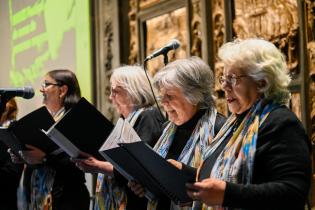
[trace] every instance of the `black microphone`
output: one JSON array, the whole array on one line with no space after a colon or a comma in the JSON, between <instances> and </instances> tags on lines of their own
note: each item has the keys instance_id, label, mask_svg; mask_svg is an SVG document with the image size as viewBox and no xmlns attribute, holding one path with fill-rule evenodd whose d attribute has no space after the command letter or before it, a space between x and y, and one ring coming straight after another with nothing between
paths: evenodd
<instances>
[{"instance_id":1,"label":"black microphone","mask_svg":"<svg viewBox=\"0 0 315 210\"><path fill-rule=\"evenodd\" d=\"M6 97L16 97L14 96L22 97L26 99L29 99L33 97L34 95L34 89L32 87L28 86L20 88L0 88L0 95Z\"/></svg>"},{"instance_id":2,"label":"black microphone","mask_svg":"<svg viewBox=\"0 0 315 210\"><path fill-rule=\"evenodd\" d=\"M177 49L180 45L180 42L176 39L172 39L167 45L160 49L154 52L150 55L145 58L144 62L145 62L149 60L151 60L151 59L163 54L164 55L168 53L168 51Z\"/></svg>"}]
</instances>

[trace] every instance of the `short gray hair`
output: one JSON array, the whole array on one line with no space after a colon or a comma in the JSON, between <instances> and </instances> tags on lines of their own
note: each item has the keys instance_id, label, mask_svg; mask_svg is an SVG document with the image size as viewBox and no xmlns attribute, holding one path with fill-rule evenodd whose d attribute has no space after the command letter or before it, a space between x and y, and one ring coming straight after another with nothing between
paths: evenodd
<instances>
[{"instance_id":1,"label":"short gray hair","mask_svg":"<svg viewBox=\"0 0 315 210\"><path fill-rule=\"evenodd\" d=\"M110 79L111 85L114 81L115 82L121 86L126 90L132 101L135 107L141 108L142 107L146 107L154 105L154 100L153 96L148 80L146 76L143 68L137 65L132 66L128 65L117 68L115 69L114 69ZM149 74L148 77L151 81Z\"/></svg>"},{"instance_id":2,"label":"short gray hair","mask_svg":"<svg viewBox=\"0 0 315 210\"><path fill-rule=\"evenodd\" d=\"M288 87L291 79L288 73L285 57L277 47L272 43L262 39L252 38L253 39L241 40L237 40L224 44L219 50L218 54L220 58L226 66L230 66L241 69L246 74L251 77L255 81L266 81L266 86L258 89L258 91L264 94L265 99L268 99L280 104L287 104L290 98L290 94Z\"/></svg>"},{"instance_id":3,"label":"short gray hair","mask_svg":"<svg viewBox=\"0 0 315 210\"><path fill-rule=\"evenodd\" d=\"M209 108L213 108L214 106L213 90L214 78L213 73L209 66L203 60L198 57L191 57L184 59L179 59L175 61L170 63L160 70L154 77L154 83L155 87L159 90L162 88L169 88L176 87L180 89L184 95L187 100L192 104L197 105L200 109Z\"/></svg>"}]
</instances>

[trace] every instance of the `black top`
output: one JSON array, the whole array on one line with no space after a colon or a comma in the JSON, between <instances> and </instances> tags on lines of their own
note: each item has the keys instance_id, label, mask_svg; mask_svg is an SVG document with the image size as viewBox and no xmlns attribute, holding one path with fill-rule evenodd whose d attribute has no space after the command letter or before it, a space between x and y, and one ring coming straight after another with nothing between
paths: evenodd
<instances>
[{"instance_id":1,"label":"black top","mask_svg":"<svg viewBox=\"0 0 315 210\"><path fill-rule=\"evenodd\" d=\"M17 188L19 184L20 179L23 167L23 164L16 164L12 163L9 153L7 151L8 148L1 142L0 143L0 195L1 193L0 200L0 209L15 210L17 209Z\"/></svg>"},{"instance_id":2,"label":"black top","mask_svg":"<svg viewBox=\"0 0 315 210\"><path fill-rule=\"evenodd\" d=\"M206 110L202 109L197 112L190 120L181 125L177 127L176 132L174 136L174 139L166 156L166 159L172 159L177 160L187 142L191 136L193 131L197 124L200 118L202 117ZM168 197L164 196L160 198L159 197L158 207L157 205L157 210L162 210L169 209L171 201ZM218 113L217 114L215 122L215 129L214 127L215 132L219 130L220 130L226 119L225 118L222 114ZM184 172L186 167L190 167L188 166L183 165ZM186 172L189 173L189 171Z\"/></svg>"},{"instance_id":3,"label":"black top","mask_svg":"<svg viewBox=\"0 0 315 210\"><path fill-rule=\"evenodd\" d=\"M68 154L67 156L64 152L58 155L51 155L47 157L46 165L52 167L56 172L53 187L52 193L53 199L53 210L84 210L89 209L90 198L89 193L85 184L85 179L84 172L77 168L74 163L70 160ZM24 177L24 186L26 191L26 195L29 202L30 202L30 183L32 172L36 167L41 167L44 165L30 166L28 165L25 170Z\"/></svg>"},{"instance_id":4,"label":"black top","mask_svg":"<svg viewBox=\"0 0 315 210\"><path fill-rule=\"evenodd\" d=\"M161 115L157 108L153 107L143 111L139 116L135 123L133 127L141 139L152 147L153 147L159 138L161 134L163 129L164 119ZM127 203L126 210L137 210L146 209L147 203L147 198L141 198L133 193L129 187L127 187L127 180L121 175L120 175L118 171L114 170L114 176L116 181L120 186L124 187L127 195Z\"/></svg>"},{"instance_id":5,"label":"black top","mask_svg":"<svg viewBox=\"0 0 315 210\"><path fill-rule=\"evenodd\" d=\"M258 132L257 147L255 155L252 184L247 185L227 183L224 198L223 206L227 207L258 210L266 209L270 210L274 209L295 210L304 209L304 206L310 186L311 174L310 145L304 129L302 125L295 115L287 107L283 106L272 111L261 126ZM210 156L205 162L201 170L208 167L207 171L211 171L213 164L209 164L214 157Z\"/></svg>"}]
</instances>

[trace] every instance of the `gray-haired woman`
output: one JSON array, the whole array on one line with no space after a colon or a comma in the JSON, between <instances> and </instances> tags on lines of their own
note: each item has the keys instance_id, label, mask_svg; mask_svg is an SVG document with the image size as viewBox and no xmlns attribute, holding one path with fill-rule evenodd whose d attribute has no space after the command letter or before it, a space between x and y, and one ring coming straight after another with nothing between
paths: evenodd
<instances>
[{"instance_id":1,"label":"gray-haired woman","mask_svg":"<svg viewBox=\"0 0 315 210\"><path fill-rule=\"evenodd\" d=\"M157 73L154 78L154 83L160 94L160 100L162 105L168 116L170 121L164 130L162 135L154 147L154 150L163 157L170 160L173 164L185 167L189 166L194 167L198 167L203 160L205 152L215 135L223 124L225 119L222 115L217 113L214 103L213 92L213 74L209 66L198 57L192 57L190 58L177 60L169 64ZM171 209L171 200L165 197L149 203L150 209ZM132 190L140 196L144 196L144 190L140 184L133 182L129 183Z\"/></svg>"},{"instance_id":2,"label":"gray-haired woman","mask_svg":"<svg viewBox=\"0 0 315 210\"><path fill-rule=\"evenodd\" d=\"M144 71L141 66L123 66L114 70L110 80L111 88L110 100L111 100L116 110L121 116L123 118L128 120L135 130L141 139L150 145L153 146L161 134L164 119L160 112L154 106L154 98ZM113 167L113 165L108 162L98 160L92 156L84 160L74 160L79 168L86 172L90 172L99 173L96 186L96 203L95 210L120 209L146 209L146 204L145 199L141 199L133 194L126 185L127 185L127 180L122 177Z\"/></svg>"},{"instance_id":3,"label":"gray-haired woman","mask_svg":"<svg viewBox=\"0 0 315 210\"><path fill-rule=\"evenodd\" d=\"M295 115L285 105L289 102L290 95L288 88L290 78L287 73L287 67L283 54L271 43L261 39L249 39L247 40L237 40L223 45L219 50L219 56L224 64L224 74L220 80L222 88L225 92L229 110L232 114L227 120L214 140L206 155L207 157L200 170L199 181L193 184L188 184L188 194L195 200L194 209L253 209L258 210L263 209L267 210L276 209L296 210L304 208L310 186L311 167L309 142L301 123Z\"/></svg>"}]
</instances>

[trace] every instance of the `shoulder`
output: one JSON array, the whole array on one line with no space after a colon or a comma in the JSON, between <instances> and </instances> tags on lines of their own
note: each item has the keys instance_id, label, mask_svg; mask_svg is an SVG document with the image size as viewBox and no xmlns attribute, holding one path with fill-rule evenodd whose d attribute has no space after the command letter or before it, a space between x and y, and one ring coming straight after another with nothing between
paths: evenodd
<instances>
[{"instance_id":1,"label":"shoulder","mask_svg":"<svg viewBox=\"0 0 315 210\"><path fill-rule=\"evenodd\" d=\"M163 124L165 122L164 115L163 117L161 112L160 114L160 111L155 107L148 107L150 108L146 108L140 115L138 121L141 120L156 121L160 124Z\"/></svg>"},{"instance_id":2,"label":"shoulder","mask_svg":"<svg viewBox=\"0 0 315 210\"><path fill-rule=\"evenodd\" d=\"M260 126L258 135L260 140L258 144L263 144L269 142L272 144L274 143L293 144L297 144L295 143L301 144L301 140L306 143L307 147L309 147L309 141L305 130L301 122L293 112L289 110L286 106L282 106L277 108L270 112L266 119L264 123Z\"/></svg>"}]
</instances>

